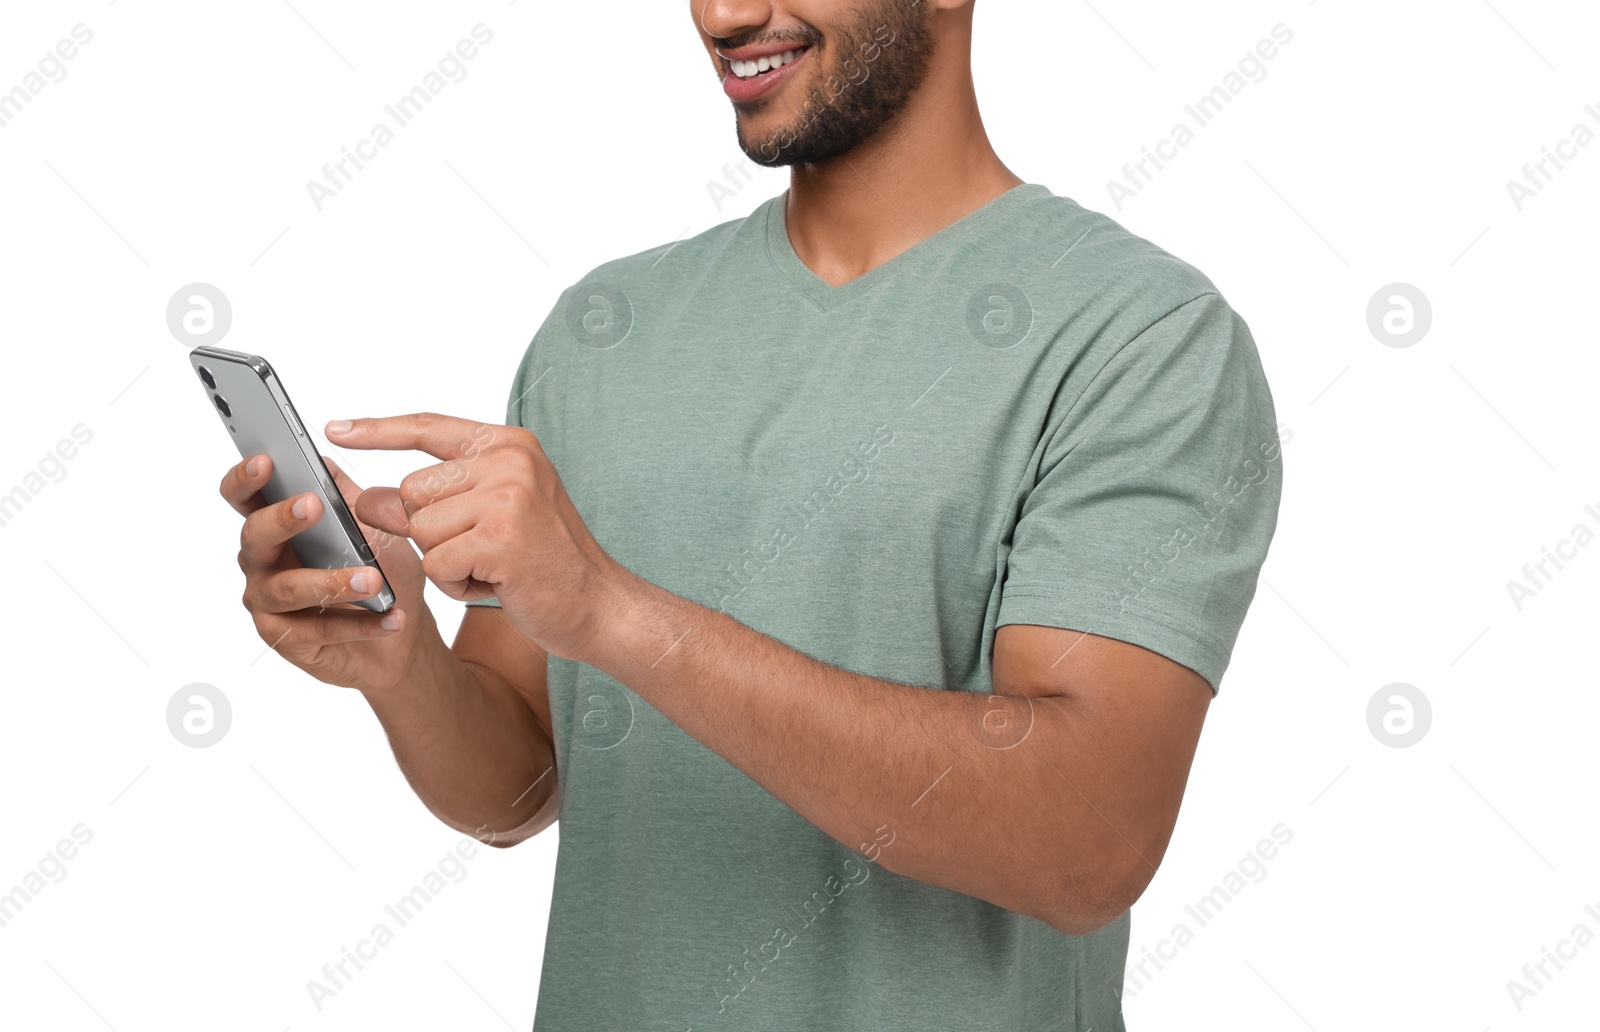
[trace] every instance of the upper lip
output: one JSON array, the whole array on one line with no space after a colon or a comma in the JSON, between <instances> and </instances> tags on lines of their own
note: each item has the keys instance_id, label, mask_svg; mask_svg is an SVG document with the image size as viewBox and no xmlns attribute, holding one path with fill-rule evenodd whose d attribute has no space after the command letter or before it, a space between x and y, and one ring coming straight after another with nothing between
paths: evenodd
<instances>
[{"instance_id":1,"label":"upper lip","mask_svg":"<svg viewBox=\"0 0 1600 1032\"><path fill-rule=\"evenodd\" d=\"M729 50L718 48L716 52L727 61L755 61L762 57L768 57L791 51L799 51L807 48L806 44L791 43L781 44L755 45Z\"/></svg>"}]
</instances>

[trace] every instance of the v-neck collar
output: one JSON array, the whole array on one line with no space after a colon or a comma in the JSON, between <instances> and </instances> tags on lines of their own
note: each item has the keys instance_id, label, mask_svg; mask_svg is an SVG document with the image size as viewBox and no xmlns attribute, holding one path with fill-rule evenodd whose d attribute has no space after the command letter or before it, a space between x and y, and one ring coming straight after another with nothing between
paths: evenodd
<instances>
[{"instance_id":1,"label":"v-neck collar","mask_svg":"<svg viewBox=\"0 0 1600 1032\"><path fill-rule=\"evenodd\" d=\"M1023 183L1004 192L952 223L919 241L906 250L838 287L832 286L815 274L797 255L787 234L786 219L787 190L767 202L766 234L769 254L776 270L795 290L825 311L846 303L878 283L895 270L929 251L948 247L984 220L1032 199L1051 195L1044 184Z\"/></svg>"}]
</instances>

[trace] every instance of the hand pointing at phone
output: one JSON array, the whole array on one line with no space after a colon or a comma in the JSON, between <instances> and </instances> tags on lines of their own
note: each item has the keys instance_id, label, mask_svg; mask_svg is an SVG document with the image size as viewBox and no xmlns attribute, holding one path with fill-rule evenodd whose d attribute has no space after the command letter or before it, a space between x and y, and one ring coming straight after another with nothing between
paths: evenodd
<instances>
[{"instance_id":1,"label":"hand pointing at phone","mask_svg":"<svg viewBox=\"0 0 1600 1032\"><path fill-rule=\"evenodd\" d=\"M368 487L356 500L354 513L361 522L390 533L409 537L423 553L422 571L444 594L461 601L497 597L507 618L527 636L555 655L581 661L614 612L621 583L632 575L604 551L587 528L535 435L524 428L481 423L432 413L331 422L325 427L329 440L351 450L419 450L441 461L405 476L397 488Z\"/></svg>"}]
</instances>

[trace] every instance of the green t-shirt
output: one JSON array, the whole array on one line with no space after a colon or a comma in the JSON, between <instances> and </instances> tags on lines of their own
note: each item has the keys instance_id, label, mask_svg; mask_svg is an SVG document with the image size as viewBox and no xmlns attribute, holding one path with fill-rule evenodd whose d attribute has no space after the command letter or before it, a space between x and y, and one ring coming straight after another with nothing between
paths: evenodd
<instances>
[{"instance_id":1,"label":"green t-shirt","mask_svg":"<svg viewBox=\"0 0 1600 1032\"><path fill-rule=\"evenodd\" d=\"M1277 521L1282 466L1272 399L1248 328L1198 270L1040 184L1022 184L841 288L827 286L796 257L786 234L783 195L702 235L603 264L559 297L514 377L507 421L535 431L596 540L635 574L834 666L891 681L988 694L995 628L1013 622L1074 629L1135 643L1196 670L1215 688L1225 669ZM1119 1030L1129 914L1081 938L975 898L897 875L830 838L605 673L554 657L548 673L561 802L559 848L537 1014L539 1030L1067 1030Z\"/></svg>"}]
</instances>

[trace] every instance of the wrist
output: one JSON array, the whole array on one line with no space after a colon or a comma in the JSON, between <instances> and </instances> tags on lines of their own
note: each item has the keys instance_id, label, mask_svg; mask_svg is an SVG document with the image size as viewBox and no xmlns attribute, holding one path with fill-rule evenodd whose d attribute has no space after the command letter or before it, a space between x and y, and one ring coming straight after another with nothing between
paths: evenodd
<instances>
[{"instance_id":1,"label":"wrist","mask_svg":"<svg viewBox=\"0 0 1600 1032\"><path fill-rule=\"evenodd\" d=\"M627 666L627 657L636 652L640 629L644 622L644 614L653 593L662 591L618 563L614 563L592 596L591 632L575 659L620 679L621 670Z\"/></svg>"},{"instance_id":2,"label":"wrist","mask_svg":"<svg viewBox=\"0 0 1600 1032\"><path fill-rule=\"evenodd\" d=\"M384 680L361 688L364 694L390 696L406 692L411 684L430 685L436 683L443 669L443 661L454 657L440 633L431 610L423 603L416 610L406 609L405 614L406 626L399 633L407 646Z\"/></svg>"}]
</instances>

